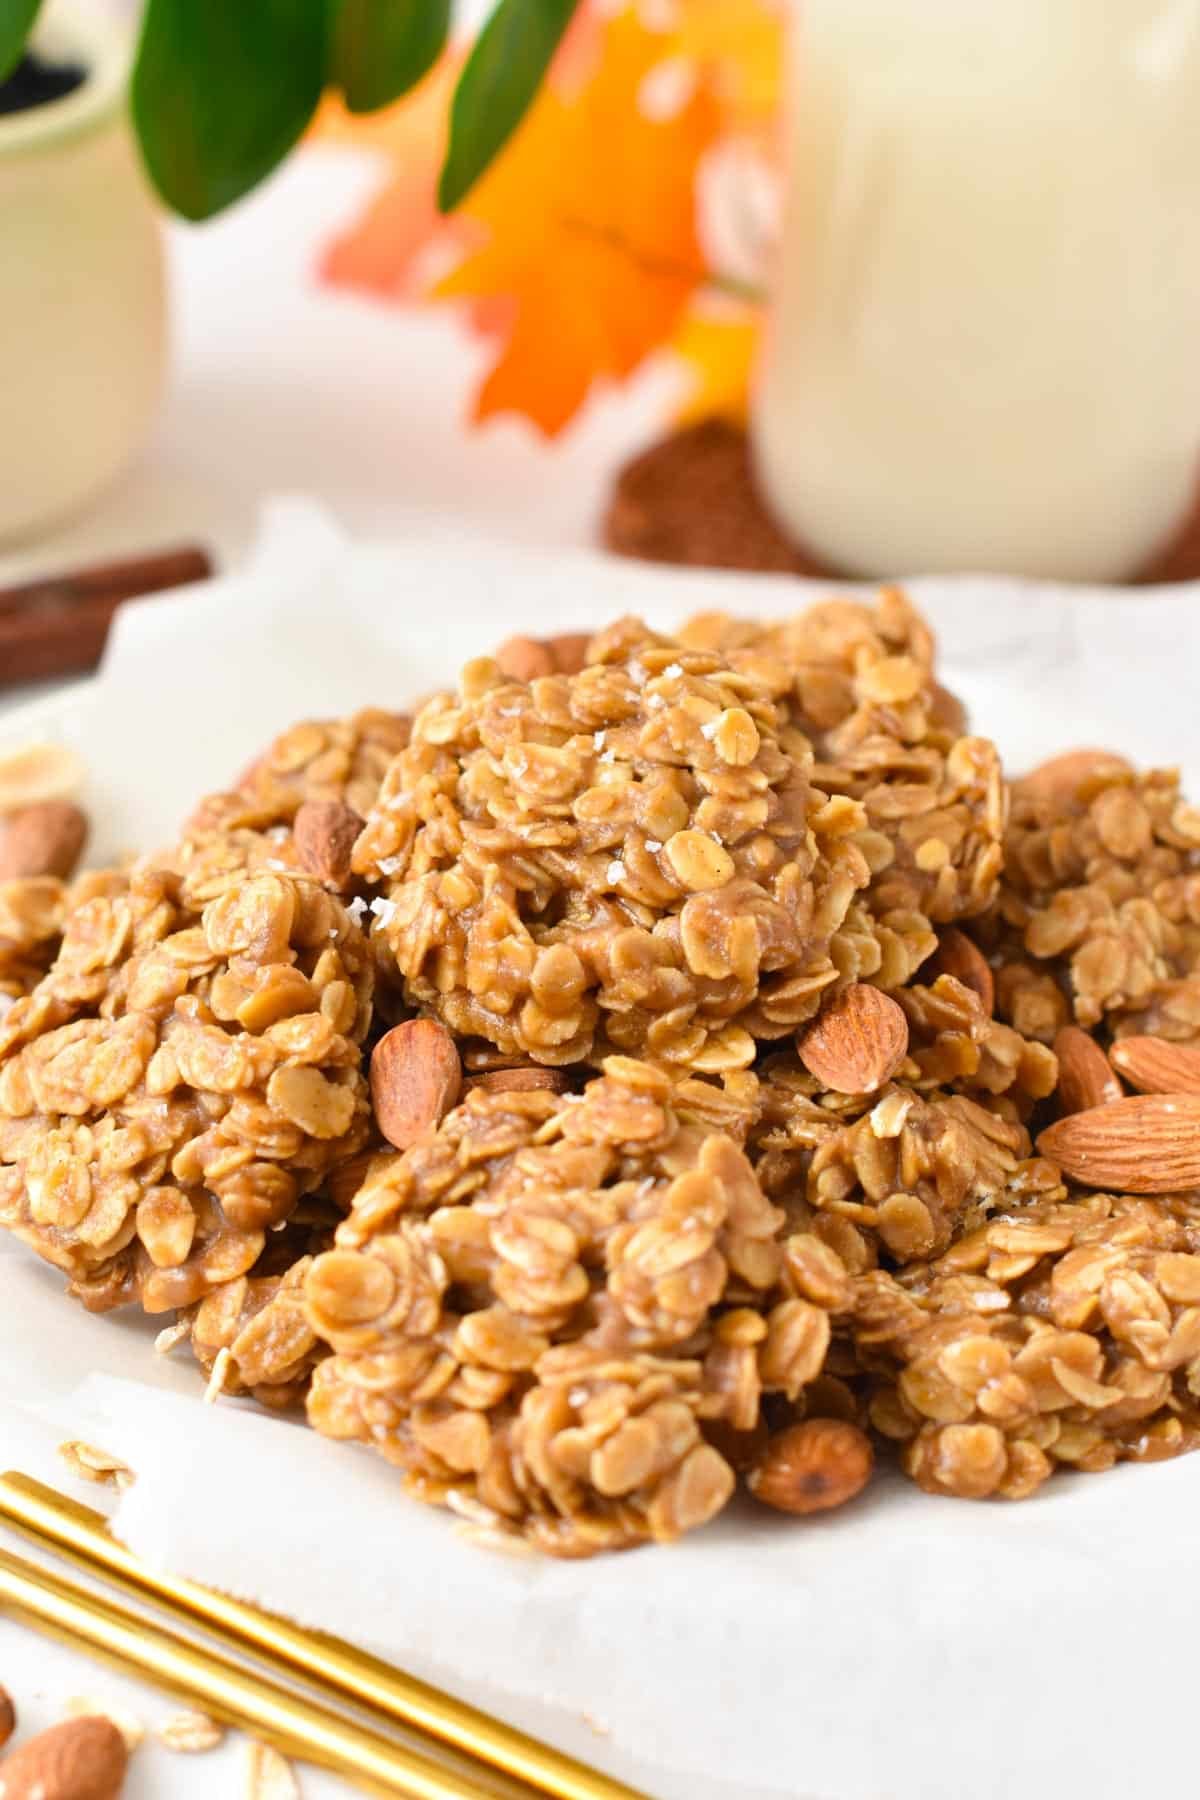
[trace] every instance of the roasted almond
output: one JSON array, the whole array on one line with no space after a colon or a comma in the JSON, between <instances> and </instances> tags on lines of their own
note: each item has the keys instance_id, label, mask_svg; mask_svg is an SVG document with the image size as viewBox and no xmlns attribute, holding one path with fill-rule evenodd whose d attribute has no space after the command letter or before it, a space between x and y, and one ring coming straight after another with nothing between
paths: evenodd
<instances>
[{"instance_id":1,"label":"roasted almond","mask_svg":"<svg viewBox=\"0 0 1200 1800\"><path fill-rule=\"evenodd\" d=\"M558 1093L566 1092L571 1085L569 1076L562 1070L531 1066L480 1073L467 1078L467 1087L494 1093L546 1090Z\"/></svg>"},{"instance_id":2,"label":"roasted almond","mask_svg":"<svg viewBox=\"0 0 1200 1800\"><path fill-rule=\"evenodd\" d=\"M16 1728L16 1712L14 1704L7 1690L0 1685L0 1747L7 1743Z\"/></svg>"},{"instance_id":3,"label":"roasted almond","mask_svg":"<svg viewBox=\"0 0 1200 1800\"><path fill-rule=\"evenodd\" d=\"M45 800L23 807L0 818L0 880L40 877L68 878L75 870L87 839L89 827L87 817L78 806L66 800Z\"/></svg>"},{"instance_id":4,"label":"roasted almond","mask_svg":"<svg viewBox=\"0 0 1200 1800\"><path fill-rule=\"evenodd\" d=\"M1036 1143L1040 1152L1055 1162L1073 1179L1089 1187L1136 1194L1166 1193L1200 1187L1200 1096L1155 1094L1129 1097L1061 1119L1041 1133Z\"/></svg>"},{"instance_id":5,"label":"roasted almond","mask_svg":"<svg viewBox=\"0 0 1200 1800\"><path fill-rule=\"evenodd\" d=\"M551 674L577 674L584 666L590 638L590 633L562 633L543 640L517 634L505 641L496 652L495 659L504 674L516 681L527 682Z\"/></svg>"},{"instance_id":6,"label":"roasted almond","mask_svg":"<svg viewBox=\"0 0 1200 1800\"><path fill-rule=\"evenodd\" d=\"M297 853L302 867L319 881L337 891L344 891L351 881L351 863L354 844L365 823L359 814L342 802L306 801L296 813L293 830Z\"/></svg>"},{"instance_id":7,"label":"roasted almond","mask_svg":"<svg viewBox=\"0 0 1200 1800\"><path fill-rule=\"evenodd\" d=\"M376 1121L384 1137L397 1149L406 1150L429 1128L436 1125L458 1101L462 1083L462 1069L458 1050L448 1030L436 1020L422 1018L403 1022L389 1030L378 1042L371 1056L370 1087Z\"/></svg>"},{"instance_id":8,"label":"roasted almond","mask_svg":"<svg viewBox=\"0 0 1200 1800\"><path fill-rule=\"evenodd\" d=\"M802 1515L833 1509L846 1503L864 1488L873 1470L873 1450L869 1437L854 1424L838 1419L812 1418L790 1426L772 1436L747 1475L747 1487L759 1501L781 1511Z\"/></svg>"},{"instance_id":9,"label":"roasted almond","mask_svg":"<svg viewBox=\"0 0 1200 1800\"><path fill-rule=\"evenodd\" d=\"M1143 1094L1166 1093L1200 1095L1200 1047L1173 1043L1151 1036L1133 1036L1116 1041L1110 1052L1110 1061L1132 1086Z\"/></svg>"},{"instance_id":10,"label":"roasted almond","mask_svg":"<svg viewBox=\"0 0 1200 1800\"><path fill-rule=\"evenodd\" d=\"M1053 1048L1059 1064L1058 1093L1062 1112L1075 1114L1118 1101L1124 1097L1124 1090L1101 1046L1082 1028L1071 1025L1062 1028L1055 1037Z\"/></svg>"},{"instance_id":11,"label":"roasted almond","mask_svg":"<svg viewBox=\"0 0 1200 1800\"><path fill-rule=\"evenodd\" d=\"M554 635L546 641L552 660L555 672L568 675L578 673L585 667L587 651L591 640L591 634L586 632L574 632Z\"/></svg>"},{"instance_id":12,"label":"roasted almond","mask_svg":"<svg viewBox=\"0 0 1200 1800\"><path fill-rule=\"evenodd\" d=\"M1093 748L1081 748L1055 756L1040 764L1019 779L1017 785L1024 790L1049 799L1068 799L1087 783L1113 775L1132 772L1132 766L1126 758L1114 752Z\"/></svg>"},{"instance_id":13,"label":"roasted almond","mask_svg":"<svg viewBox=\"0 0 1200 1800\"><path fill-rule=\"evenodd\" d=\"M122 1787L129 1758L123 1736L110 1719L99 1716L84 1716L65 1721L26 1741L0 1762L0 1794L4 1800L116 1800Z\"/></svg>"},{"instance_id":14,"label":"roasted almond","mask_svg":"<svg viewBox=\"0 0 1200 1800\"><path fill-rule=\"evenodd\" d=\"M909 1037L906 1016L896 1002L876 988L860 983L847 986L809 1027L799 1035L797 1047L801 1063L828 1090L849 1094L870 1093L879 1088L897 1072L907 1053Z\"/></svg>"},{"instance_id":15,"label":"roasted almond","mask_svg":"<svg viewBox=\"0 0 1200 1800\"><path fill-rule=\"evenodd\" d=\"M995 1001L995 984L992 969L976 944L959 927L951 926L940 932L938 948L931 960L922 968L921 979L925 981L927 969L931 980L942 974L952 977L977 995L988 1018L993 1017Z\"/></svg>"},{"instance_id":16,"label":"roasted almond","mask_svg":"<svg viewBox=\"0 0 1200 1800\"><path fill-rule=\"evenodd\" d=\"M540 640L517 634L506 640L496 651L495 660L503 673L512 680L526 683L555 672L555 663L548 645Z\"/></svg>"}]
</instances>

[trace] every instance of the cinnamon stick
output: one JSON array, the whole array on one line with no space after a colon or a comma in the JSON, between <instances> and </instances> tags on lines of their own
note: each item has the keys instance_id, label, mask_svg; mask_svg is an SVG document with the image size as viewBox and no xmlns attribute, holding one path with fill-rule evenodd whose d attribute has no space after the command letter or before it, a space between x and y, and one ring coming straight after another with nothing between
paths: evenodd
<instances>
[{"instance_id":1,"label":"cinnamon stick","mask_svg":"<svg viewBox=\"0 0 1200 1800\"><path fill-rule=\"evenodd\" d=\"M205 579L213 573L211 557L199 546L184 546L136 558L113 561L0 589L0 686L79 673L94 668L100 660L114 613L124 601Z\"/></svg>"}]
</instances>

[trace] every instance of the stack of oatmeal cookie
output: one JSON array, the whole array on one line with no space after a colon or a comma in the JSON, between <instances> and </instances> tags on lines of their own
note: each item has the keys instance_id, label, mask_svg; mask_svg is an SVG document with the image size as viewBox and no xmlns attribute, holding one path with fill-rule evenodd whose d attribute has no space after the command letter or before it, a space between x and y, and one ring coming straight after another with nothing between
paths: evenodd
<instances>
[{"instance_id":1,"label":"stack of oatmeal cookie","mask_svg":"<svg viewBox=\"0 0 1200 1800\"><path fill-rule=\"evenodd\" d=\"M170 1317L220 1391L306 1409L320 1433L370 1445L396 1465L409 1492L456 1510L489 1536L571 1556L675 1537L715 1516L741 1483L764 1504L797 1515L844 1503L862 1488L882 1447L931 1492L1023 1498L1055 1471L1170 1456L1200 1442L1200 822L1169 772L1136 773L1118 755L1076 751L1011 784L937 677L931 633L900 593L869 604L833 599L779 625L700 616L668 639L627 618L587 639L511 640L410 717L377 711L284 733L230 791L201 801L176 845L118 872L26 869L0 886L0 1222L67 1274L70 1292L95 1311L130 1304Z\"/></svg>"}]
</instances>

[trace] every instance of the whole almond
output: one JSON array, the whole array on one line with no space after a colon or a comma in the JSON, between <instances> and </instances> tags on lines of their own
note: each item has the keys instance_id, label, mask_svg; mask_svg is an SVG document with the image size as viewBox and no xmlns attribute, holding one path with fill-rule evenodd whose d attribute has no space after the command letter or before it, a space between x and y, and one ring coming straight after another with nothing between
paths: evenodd
<instances>
[{"instance_id":1,"label":"whole almond","mask_svg":"<svg viewBox=\"0 0 1200 1800\"><path fill-rule=\"evenodd\" d=\"M74 872L87 839L89 827L87 817L78 806L66 800L44 800L8 813L0 822L0 880L50 876L66 879Z\"/></svg>"},{"instance_id":2,"label":"whole almond","mask_svg":"<svg viewBox=\"0 0 1200 1800\"><path fill-rule=\"evenodd\" d=\"M342 802L305 801L296 814L293 830L297 853L302 867L320 881L338 891L343 891L350 884L352 854L355 842L364 825L361 815Z\"/></svg>"},{"instance_id":3,"label":"whole almond","mask_svg":"<svg viewBox=\"0 0 1200 1800\"><path fill-rule=\"evenodd\" d=\"M14 1704L7 1690L0 1685L0 1747L7 1743L16 1728L16 1712Z\"/></svg>"},{"instance_id":4,"label":"whole almond","mask_svg":"<svg viewBox=\"0 0 1200 1800\"><path fill-rule=\"evenodd\" d=\"M113 1800L121 1792L128 1761L126 1746L119 1730L109 1719L96 1715L67 1720L23 1743L0 1763L0 1795L3 1800Z\"/></svg>"},{"instance_id":5,"label":"whole almond","mask_svg":"<svg viewBox=\"0 0 1200 1800\"><path fill-rule=\"evenodd\" d=\"M1016 785L1023 790L1045 798L1070 798L1087 782L1110 775L1132 772L1132 766L1126 758L1114 752L1093 748L1081 748L1055 756L1040 764L1019 779Z\"/></svg>"},{"instance_id":6,"label":"whole almond","mask_svg":"<svg viewBox=\"0 0 1200 1800\"><path fill-rule=\"evenodd\" d=\"M851 1499L866 1485L874 1467L871 1441L858 1426L842 1420L815 1418L787 1427L770 1438L747 1477L747 1487L758 1500L780 1511L803 1515L836 1508Z\"/></svg>"},{"instance_id":7,"label":"whole almond","mask_svg":"<svg viewBox=\"0 0 1200 1800\"><path fill-rule=\"evenodd\" d=\"M1143 1094L1166 1093L1200 1095L1200 1047L1172 1043L1150 1036L1133 1036L1116 1041L1110 1051L1110 1061L1133 1087Z\"/></svg>"},{"instance_id":8,"label":"whole almond","mask_svg":"<svg viewBox=\"0 0 1200 1800\"><path fill-rule=\"evenodd\" d=\"M467 1078L467 1087L494 1093L546 1090L558 1093L566 1092L570 1086L570 1079L563 1070L531 1066L480 1073Z\"/></svg>"},{"instance_id":9,"label":"whole almond","mask_svg":"<svg viewBox=\"0 0 1200 1800\"><path fill-rule=\"evenodd\" d=\"M397 1149L406 1150L429 1128L436 1125L456 1104L461 1090L462 1071L459 1053L450 1032L436 1020L422 1018L404 1022L392 1028L378 1042L371 1056L370 1087L376 1121L384 1137Z\"/></svg>"},{"instance_id":10,"label":"whole almond","mask_svg":"<svg viewBox=\"0 0 1200 1800\"><path fill-rule=\"evenodd\" d=\"M927 968L932 979L944 974L954 978L978 996L989 1019L994 1015L995 985L992 969L976 944L959 927L951 926L940 932L938 948L930 962L922 968L922 980Z\"/></svg>"},{"instance_id":11,"label":"whole almond","mask_svg":"<svg viewBox=\"0 0 1200 1800\"><path fill-rule=\"evenodd\" d=\"M907 1055L909 1037L907 1019L897 1002L868 984L850 984L799 1037L797 1047L801 1063L828 1090L849 1094L870 1093L883 1085L895 1074Z\"/></svg>"},{"instance_id":12,"label":"whole almond","mask_svg":"<svg viewBox=\"0 0 1200 1800\"><path fill-rule=\"evenodd\" d=\"M512 680L526 683L555 672L555 663L548 645L539 640L518 635L509 638L497 650L495 659L502 672Z\"/></svg>"},{"instance_id":13,"label":"whole almond","mask_svg":"<svg viewBox=\"0 0 1200 1800\"><path fill-rule=\"evenodd\" d=\"M1054 1039L1053 1049L1059 1064L1058 1093L1061 1109L1065 1114L1074 1114L1119 1101L1124 1097L1124 1090L1101 1046L1081 1027L1070 1025L1062 1028Z\"/></svg>"},{"instance_id":14,"label":"whole almond","mask_svg":"<svg viewBox=\"0 0 1200 1800\"><path fill-rule=\"evenodd\" d=\"M584 632L556 634L546 641L552 660L555 672L569 675L578 673L585 667L587 651L591 640L591 634Z\"/></svg>"},{"instance_id":15,"label":"whole almond","mask_svg":"<svg viewBox=\"0 0 1200 1800\"><path fill-rule=\"evenodd\" d=\"M1037 1148L1083 1186L1137 1194L1167 1193L1200 1187L1200 1095L1141 1095L1126 1098L1061 1119L1039 1135Z\"/></svg>"},{"instance_id":16,"label":"whole almond","mask_svg":"<svg viewBox=\"0 0 1200 1800\"><path fill-rule=\"evenodd\" d=\"M584 666L591 635L587 633L562 633L542 640L520 635L511 637L497 650L495 659L504 674L517 681L526 682L551 674L577 674Z\"/></svg>"}]
</instances>

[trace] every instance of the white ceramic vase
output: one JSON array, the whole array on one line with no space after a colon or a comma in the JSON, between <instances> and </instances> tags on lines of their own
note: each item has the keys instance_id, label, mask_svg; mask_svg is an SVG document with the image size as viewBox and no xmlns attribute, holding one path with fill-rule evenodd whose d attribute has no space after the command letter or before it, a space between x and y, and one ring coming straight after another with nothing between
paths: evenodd
<instances>
[{"instance_id":1,"label":"white ceramic vase","mask_svg":"<svg viewBox=\"0 0 1200 1800\"><path fill-rule=\"evenodd\" d=\"M804 0L795 21L791 134L782 244L752 426L765 494L783 523L834 566L868 575L985 570L1100 582L1127 578L1169 538L1195 495L1200 452L1200 0Z\"/></svg>"},{"instance_id":2,"label":"white ceramic vase","mask_svg":"<svg viewBox=\"0 0 1200 1800\"><path fill-rule=\"evenodd\" d=\"M127 38L79 0L54 0L37 27L35 46L51 60L80 63L88 72L82 86L57 101L0 117L0 540L31 536L85 505L120 473L145 441L160 396L165 362L164 270L159 222L131 135L126 106L129 48Z\"/></svg>"}]
</instances>

